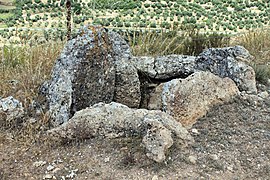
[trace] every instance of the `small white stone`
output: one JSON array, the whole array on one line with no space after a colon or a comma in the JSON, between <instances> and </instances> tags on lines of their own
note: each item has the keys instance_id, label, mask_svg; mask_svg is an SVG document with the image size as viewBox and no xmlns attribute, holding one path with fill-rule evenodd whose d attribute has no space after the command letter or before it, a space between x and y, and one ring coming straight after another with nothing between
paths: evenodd
<instances>
[{"instance_id":1,"label":"small white stone","mask_svg":"<svg viewBox=\"0 0 270 180\"><path fill-rule=\"evenodd\" d=\"M156 175L155 174L152 178L152 180L158 180L158 176Z\"/></svg>"},{"instance_id":2,"label":"small white stone","mask_svg":"<svg viewBox=\"0 0 270 180\"><path fill-rule=\"evenodd\" d=\"M228 166L227 169L232 172L233 172L233 167L232 166Z\"/></svg>"},{"instance_id":3,"label":"small white stone","mask_svg":"<svg viewBox=\"0 0 270 180\"><path fill-rule=\"evenodd\" d=\"M209 156L212 160L216 160L214 161L218 160L218 156L216 154L212 154Z\"/></svg>"},{"instance_id":4,"label":"small white stone","mask_svg":"<svg viewBox=\"0 0 270 180\"><path fill-rule=\"evenodd\" d=\"M55 168L52 172L54 174L58 172L58 171L62 169L59 168Z\"/></svg>"},{"instance_id":5,"label":"small white stone","mask_svg":"<svg viewBox=\"0 0 270 180\"><path fill-rule=\"evenodd\" d=\"M264 99L268 98L269 97L269 93L266 91L259 93L258 96Z\"/></svg>"},{"instance_id":6,"label":"small white stone","mask_svg":"<svg viewBox=\"0 0 270 180\"><path fill-rule=\"evenodd\" d=\"M52 179L54 176L50 174L47 174L43 176L43 179Z\"/></svg>"},{"instance_id":7,"label":"small white stone","mask_svg":"<svg viewBox=\"0 0 270 180\"><path fill-rule=\"evenodd\" d=\"M194 156L189 156L188 159L190 163L195 164L196 164L197 158Z\"/></svg>"},{"instance_id":8,"label":"small white stone","mask_svg":"<svg viewBox=\"0 0 270 180\"><path fill-rule=\"evenodd\" d=\"M190 131L195 134L199 134L198 130L194 128Z\"/></svg>"},{"instance_id":9,"label":"small white stone","mask_svg":"<svg viewBox=\"0 0 270 180\"><path fill-rule=\"evenodd\" d=\"M33 166L38 167L42 166L46 164L46 161L37 161L33 163Z\"/></svg>"},{"instance_id":10,"label":"small white stone","mask_svg":"<svg viewBox=\"0 0 270 180\"><path fill-rule=\"evenodd\" d=\"M50 165L48 166L47 167L47 171L50 171L54 169L54 166Z\"/></svg>"},{"instance_id":11,"label":"small white stone","mask_svg":"<svg viewBox=\"0 0 270 180\"><path fill-rule=\"evenodd\" d=\"M73 178L77 175L72 171L70 174L66 175L66 178Z\"/></svg>"},{"instance_id":12,"label":"small white stone","mask_svg":"<svg viewBox=\"0 0 270 180\"><path fill-rule=\"evenodd\" d=\"M59 159L58 158L57 163L63 163L63 160Z\"/></svg>"},{"instance_id":13,"label":"small white stone","mask_svg":"<svg viewBox=\"0 0 270 180\"><path fill-rule=\"evenodd\" d=\"M110 157L106 157L104 160L105 164L106 163L110 161Z\"/></svg>"}]
</instances>

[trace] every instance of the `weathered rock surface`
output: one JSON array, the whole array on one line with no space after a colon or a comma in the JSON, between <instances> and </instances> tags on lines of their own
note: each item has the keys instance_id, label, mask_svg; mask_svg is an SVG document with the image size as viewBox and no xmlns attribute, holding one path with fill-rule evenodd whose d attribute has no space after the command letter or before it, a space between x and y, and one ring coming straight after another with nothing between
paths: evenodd
<instances>
[{"instance_id":1,"label":"weathered rock surface","mask_svg":"<svg viewBox=\"0 0 270 180\"><path fill-rule=\"evenodd\" d=\"M78 37L68 42L56 63L52 75L52 79L48 82L44 83L44 85L41 89L47 100L49 108L49 112L54 126L59 125L67 121L77 111L83 109L99 102L104 102L106 103L114 101L128 105L130 107L139 107L141 98L140 87L140 82L138 76L137 69L131 65L131 59L132 57L130 47L126 42L119 34L99 28L94 29L92 28L84 27L80 32Z\"/></svg>"},{"instance_id":2,"label":"weathered rock surface","mask_svg":"<svg viewBox=\"0 0 270 180\"><path fill-rule=\"evenodd\" d=\"M206 71L213 73L222 78L227 77L231 78L237 85L241 91L256 92L255 74L253 69L244 63L252 58L247 51L242 47L238 46L225 48L210 49L201 53L198 57L179 55L173 55L154 57L133 57L129 46L125 40L118 34L99 27L86 27L80 30L79 34L76 38L69 41L61 54L54 67L51 80L45 83L40 91L46 96L47 108L51 118L51 125L57 126L67 121L78 111L100 102L109 103L113 101L121 103L133 108L148 108L148 104L153 90L162 92L160 88L156 88L160 83L167 82L179 78L186 78L195 72ZM164 102L156 103L149 106L151 108L164 110ZM187 104L192 101L188 101L181 104ZM151 102L157 97L153 96ZM182 88L182 90L190 90Z\"/></svg>"},{"instance_id":3,"label":"weathered rock surface","mask_svg":"<svg viewBox=\"0 0 270 180\"><path fill-rule=\"evenodd\" d=\"M81 29L77 38L70 40L65 47L54 67L51 80L45 83L43 87L41 88L47 99L49 111L52 121L51 121L54 126L67 122L70 117L77 111L83 109L99 102L103 102L107 103L113 101L115 90L115 75L116 73L114 61L118 58L128 58L130 55L129 48L118 35L113 32L108 33L105 29L97 27L85 27ZM110 39L114 37L116 39Z\"/></svg>"},{"instance_id":4,"label":"weathered rock surface","mask_svg":"<svg viewBox=\"0 0 270 180\"><path fill-rule=\"evenodd\" d=\"M137 70L133 65L125 60L124 61L123 59L116 62L116 73L115 92L114 101L119 103L124 104L132 108L138 108L140 104L141 99L140 82Z\"/></svg>"},{"instance_id":5,"label":"weathered rock surface","mask_svg":"<svg viewBox=\"0 0 270 180\"><path fill-rule=\"evenodd\" d=\"M114 56L116 60L120 60L123 59L128 60L132 57L131 50L128 44L119 34L112 31L109 31L108 34L108 38L112 41L111 46L113 53L114 51Z\"/></svg>"},{"instance_id":6,"label":"weathered rock surface","mask_svg":"<svg viewBox=\"0 0 270 180\"><path fill-rule=\"evenodd\" d=\"M3 121L9 122L17 119L23 117L24 113L24 109L21 102L11 96L9 96L9 97L1 99L0 100L0 120L5 120Z\"/></svg>"},{"instance_id":7,"label":"weathered rock surface","mask_svg":"<svg viewBox=\"0 0 270 180\"><path fill-rule=\"evenodd\" d=\"M96 137L108 137L110 138L128 136L145 136L143 139L143 144L146 148L148 152L147 156L158 162L164 161L166 151L172 144L172 139L176 142L182 144L191 143L193 139L185 128L183 128L181 124L176 121L169 115L160 111L151 111L144 109L133 109L121 104L113 102L109 104L99 103L78 112L67 122L53 129L48 132L51 137L56 140L60 139L80 139ZM148 138L153 137L153 140ZM161 147L157 147L158 144Z\"/></svg>"},{"instance_id":8,"label":"weathered rock surface","mask_svg":"<svg viewBox=\"0 0 270 180\"><path fill-rule=\"evenodd\" d=\"M171 131L164 127L161 122L156 120L157 119L145 118L145 123L147 123L150 128L148 129L146 134L143 138L142 143L143 145L146 149L147 150L147 154L146 154L149 158L154 160L157 162L161 162L165 160L166 158L165 154L169 148L173 145L173 140L171 136Z\"/></svg>"},{"instance_id":9,"label":"weathered rock surface","mask_svg":"<svg viewBox=\"0 0 270 180\"><path fill-rule=\"evenodd\" d=\"M165 79L170 79L178 77L185 77L193 73L195 69L195 58L194 56L174 55L170 55L166 56L150 57L145 56L141 57L135 57L133 58L134 64L138 70L151 78L156 79L164 80Z\"/></svg>"},{"instance_id":10,"label":"weathered rock surface","mask_svg":"<svg viewBox=\"0 0 270 180\"><path fill-rule=\"evenodd\" d=\"M124 104L130 107L138 108L140 104L141 95L140 90L140 83L137 71L137 69L133 66L131 50L127 42L118 34L110 31L108 34L109 38L112 42L112 49L114 53L115 63L116 73L115 84L115 88L114 101Z\"/></svg>"},{"instance_id":11,"label":"weathered rock surface","mask_svg":"<svg viewBox=\"0 0 270 180\"><path fill-rule=\"evenodd\" d=\"M231 79L227 78L221 78L209 72L197 72L184 79L174 79L168 82L160 84L151 95L148 105L148 109L157 109L162 110L167 113L173 116L176 120L180 122L187 127L193 125L196 121L199 118L206 114L207 110L211 107L217 104L228 101L235 95L239 94L239 90L235 84Z\"/></svg>"},{"instance_id":12,"label":"weathered rock surface","mask_svg":"<svg viewBox=\"0 0 270 180\"><path fill-rule=\"evenodd\" d=\"M228 77L232 79L237 85L240 91L247 91L251 93L256 93L257 91L255 77L255 73L252 67L245 63L250 63L253 58L245 48L241 46L233 46L235 47L217 48L211 48L203 52L197 57L195 62L197 71L198 70L208 71L220 77Z\"/></svg>"}]
</instances>

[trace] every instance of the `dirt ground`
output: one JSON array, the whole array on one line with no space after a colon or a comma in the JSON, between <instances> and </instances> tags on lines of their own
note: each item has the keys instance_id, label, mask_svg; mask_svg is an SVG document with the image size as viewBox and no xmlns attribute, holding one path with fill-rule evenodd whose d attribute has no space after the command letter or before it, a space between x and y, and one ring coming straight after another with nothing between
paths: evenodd
<instances>
[{"instance_id":1,"label":"dirt ground","mask_svg":"<svg viewBox=\"0 0 270 180\"><path fill-rule=\"evenodd\" d=\"M98 139L93 139L77 142L72 142L64 144L50 144L41 140L31 144L16 140L12 136L12 131L0 131L0 179L6 180L15 179L77 179L102 179L106 180L123 179L148 179L152 180L163 179L264 179L270 179L270 97L255 105L252 101L240 98L236 98L225 104L213 108L189 130L196 142L193 145L183 148L173 146L168 153L166 161L160 164L152 161L147 158L142 147L140 145L140 138Z\"/></svg>"}]
</instances>

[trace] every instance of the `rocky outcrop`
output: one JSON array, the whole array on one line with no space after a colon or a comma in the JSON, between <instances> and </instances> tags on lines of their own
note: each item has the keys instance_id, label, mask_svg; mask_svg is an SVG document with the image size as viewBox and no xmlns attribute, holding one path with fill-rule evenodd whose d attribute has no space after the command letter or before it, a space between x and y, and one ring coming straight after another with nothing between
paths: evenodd
<instances>
[{"instance_id":1,"label":"rocky outcrop","mask_svg":"<svg viewBox=\"0 0 270 180\"><path fill-rule=\"evenodd\" d=\"M231 99L235 95L239 94L238 88L232 80L228 78L221 78L209 72L196 72L190 76L185 79L174 79L168 82L160 84L150 96L150 99L148 105L148 109L158 109L163 111L173 116L175 119L186 127L190 127L195 123L197 119L205 115L208 109L213 106L227 101Z\"/></svg>"},{"instance_id":2,"label":"rocky outcrop","mask_svg":"<svg viewBox=\"0 0 270 180\"><path fill-rule=\"evenodd\" d=\"M1 99L0 100L0 120L3 121L7 122L7 123L20 118L23 117L24 113L24 109L21 102L11 96L9 96L9 97Z\"/></svg>"},{"instance_id":3,"label":"rocky outcrop","mask_svg":"<svg viewBox=\"0 0 270 180\"><path fill-rule=\"evenodd\" d=\"M248 65L252 60L253 58L245 48L241 46L233 46L235 47L219 48L211 48L203 52L197 57L195 62L197 70L201 70L210 72L215 74L222 78L227 77L231 78L237 85L240 91L246 91L250 93L256 93L257 91L255 77L255 73L252 67Z\"/></svg>"},{"instance_id":4,"label":"rocky outcrop","mask_svg":"<svg viewBox=\"0 0 270 180\"><path fill-rule=\"evenodd\" d=\"M147 151L147 156L152 159L158 162L162 162L165 158L165 154L167 150L172 144L172 140L183 145L187 143L191 143L193 140L186 129L182 127L182 125L174 120L170 115L160 111L151 111L144 109L133 109L121 104L113 102L109 104L99 103L78 112L67 122L49 131L49 136L56 140L62 139L66 140L81 139L96 137L106 137L110 138L130 136L143 136L143 144Z\"/></svg>"},{"instance_id":5,"label":"rocky outcrop","mask_svg":"<svg viewBox=\"0 0 270 180\"><path fill-rule=\"evenodd\" d=\"M240 91L246 91L250 93L257 93L255 77L255 73L252 67L248 65L252 60L253 58L245 48L241 46L233 46L235 47L219 48L211 48L203 52L196 57L192 56L177 55L173 55L153 57L134 57L133 60L137 69L144 74L154 79L163 80L170 80L174 78L182 78L186 77L191 74L198 71L207 71L212 73L222 78L227 77L231 78L237 85Z\"/></svg>"},{"instance_id":6,"label":"rocky outcrop","mask_svg":"<svg viewBox=\"0 0 270 180\"><path fill-rule=\"evenodd\" d=\"M197 57L180 55L173 55L153 57L133 57L129 46L125 40L117 33L98 27L86 27L81 29L78 36L68 42L56 63L53 70L51 79L44 84L41 89L41 94L44 94L47 104L47 108L51 118L51 125L57 126L66 122L78 111L100 102L108 103L115 102L121 103L133 108L145 108L164 109L159 107L164 106L165 101L160 104L155 103L148 107L148 101L153 102L157 95L151 95L154 91L158 93L163 91L158 86L163 87L162 82L167 85L180 79L189 78L190 74L206 71L210 72L222 78L228 77L232 79L237 85L241 91L256 92L255 74L253 69L244 62L250 62L251 57L247 50L240 46L225 48L210 49L203 52ZM213 78L209 73L206 78ZM198 82L203 82L203 79L198 78ZM212 91L216 91L214 85ZM188 101L182 104L191 103ZM190 90L182 88L182 90ZM203 83L200 86L204 87ZM194 93L200 93L199 91Z\"/></svg>"}]
</instances>

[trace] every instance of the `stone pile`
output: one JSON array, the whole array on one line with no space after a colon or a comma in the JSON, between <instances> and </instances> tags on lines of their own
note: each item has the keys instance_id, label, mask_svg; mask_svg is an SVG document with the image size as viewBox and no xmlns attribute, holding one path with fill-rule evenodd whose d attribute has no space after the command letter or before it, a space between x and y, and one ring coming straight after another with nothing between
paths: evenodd
<instances>
[{"instance_id":1,"label":"stone pile","mask_svg":"<svg viewBox=\"0 0 270 180\"><path fill-rule=\"evenodd\" d=\"M42 94L46 97L49 113L52 119L51 123L55 127L66 122L78 111L100 102L108 103L113 102L121 103L133 108L159 109L171 113L170 108L164 108L169 102L171 108L181 109L180 116L186 116L193 117L193 120L178 120L181 122L193 122L183 124L188 125L192 125L199 116L194 116L188 109L205 105L204 111L215 104L227 101L233 96L238 94L237 88L241 91L256 93L256 83L254 69L245 63L251 61L252 57L247 50L240 46L231 47L225 48L209 49L203 52L198 56L173 55L154 57L136 57L132 56L130 47L119 34L97 27L84 27L79 33L78 37L69 41L57 61L53 70L51 80L45 83L41 89ZM184 94L190 92L197 94L192 97ZM167 87L175 86L174 90L170 91ZM180 108L179 101L187 101L182 103ZM199 101L195 100L191 101L190 98L195 98ZM199 112L193 112L199 114L206 114ZM183 93L178 92L182 88ZM203 104L199 99L204 100ZM212 102L208 102L210 98ZM201 111L199 107L197 111Z\"/></svg>"},{"instance_id":2,"label":"stone pile","mask_svg":"<svg viewBox=\"0 0 270 180\"><path fill-rule=\"evenodd\" d=\"M226 102L242 92L257 93L254 70L246 63L252 61L252 57L247 50L240 46L224 48L209 49L196 56L173 55L154 57L134 57L126 41L117 33L98 27L86 27L80 30L79 35L68 42L60 56L57 60L53 70L51 79L43 84L40 91L46 103L46 107L51 119L51 123L55 128L49 131L50 136L57 139L76 139L100 136L104 137L141 136L143 145L147 152L147 156L157 162L165 161L165 152L176 142L182 142L179 144L187 144L192 142L192 138L184 127L189 128L213 106Z\"/></svg>"}]
</instances>

